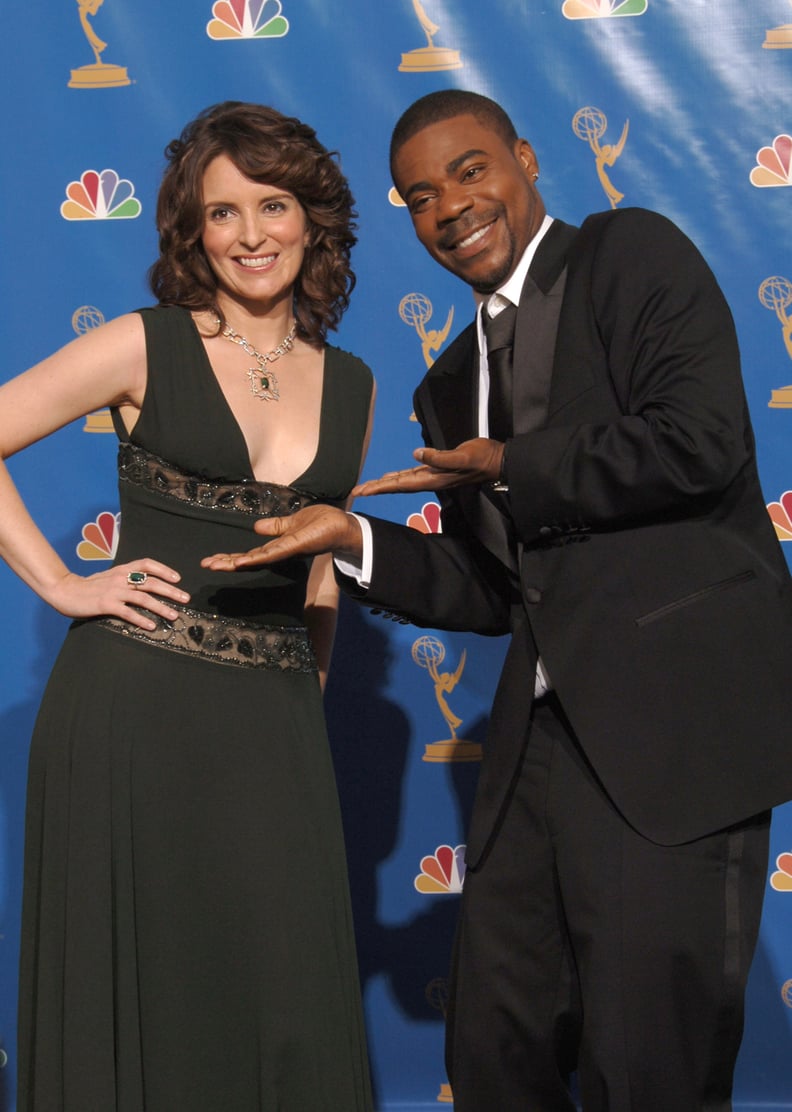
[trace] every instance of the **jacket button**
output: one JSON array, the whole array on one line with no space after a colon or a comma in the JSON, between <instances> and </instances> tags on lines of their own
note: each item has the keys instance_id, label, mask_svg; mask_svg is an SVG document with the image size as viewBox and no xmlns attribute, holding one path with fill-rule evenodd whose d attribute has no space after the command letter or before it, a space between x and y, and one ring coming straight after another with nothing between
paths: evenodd
<instances>
[{"instance_id":1,"label":"jacket button","mask_svg":"<svg viewBox=\"0 0 792 1112\"><path fill-rule=\"evenodd\" d=\"M542 598L542 594L540 590L536 588L526 588L524 592L524 598L526 603L533 604L537 604L541 602Z\"/></svg>"}]
</instances>

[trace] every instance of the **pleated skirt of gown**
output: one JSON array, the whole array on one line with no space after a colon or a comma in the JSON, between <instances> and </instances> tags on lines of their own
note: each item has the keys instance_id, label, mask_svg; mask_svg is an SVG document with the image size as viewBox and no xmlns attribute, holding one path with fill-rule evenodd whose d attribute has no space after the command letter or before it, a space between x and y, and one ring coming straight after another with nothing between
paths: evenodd
<instances>
[{"instance_id":1,"label":"pleated skirt of gown","mask_svg":"<svg viewBox=\"0 0 792 1112\"><path fill-rule=\"evenodd\" d=\"M171 652L87 623L70 630L43 699L30 757L20 998L20 1112L369 1112L371 1102L342 832L318 682L315 674L234 667Z\"/></svg>"}]
</instances>

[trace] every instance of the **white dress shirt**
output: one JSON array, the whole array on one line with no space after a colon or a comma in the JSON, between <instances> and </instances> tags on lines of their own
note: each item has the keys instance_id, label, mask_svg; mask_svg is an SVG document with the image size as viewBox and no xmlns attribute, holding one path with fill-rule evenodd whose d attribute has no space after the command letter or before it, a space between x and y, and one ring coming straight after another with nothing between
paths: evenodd
<instances>
[{"instance_id":1,"label":"white dress shirt","mask_svg":"<svg viewBox=\"0 0 792 1112\"><path fill-rule=\"evenodd\" d=\"M488 414L489 378L482 314L485 310L493 318L510 304L518 305L525 280L537 248L554 220L546 214L542 223L523 254L517 266L508 279L494 293L486 295L473 292L477 306L476 321L479 354L478 427L478 437L489 438ZM335 564L343 574L355 579L364 590L370 586L373 563L373 541L370 524L365 518L352 514L360 524L362 532L363 551L360 563L335 558ZM535 698L544 695L552 688L541 661L538 659L535 681Z\"/></svg>"},{"instance_id":2,"label":"white dress shirt","mask_svg":"<svg viewBox=\"0 0 792 1112\"><path fill-rule=\"evenodd\" d=\"M494 293L487 295L473 292L477 304L476 323L479 355L478 426L478 435L487 439L489 435L488 412L489 390L489 375L487 363L486 346L482 317L482 313L486 311L490 317L495 317L510 304L519 305L522 289L530 266L540 242L553 222L551 216L545 215L543 221L535 235L528 245L513 273Z\"/></svg>"}]
</instances>

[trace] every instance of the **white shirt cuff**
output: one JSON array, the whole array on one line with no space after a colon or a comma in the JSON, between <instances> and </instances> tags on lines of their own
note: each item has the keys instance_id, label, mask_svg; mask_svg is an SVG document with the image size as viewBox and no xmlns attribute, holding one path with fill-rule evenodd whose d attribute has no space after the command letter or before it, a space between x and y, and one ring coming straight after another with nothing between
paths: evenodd
<instances>
[{"instance_id":1,"label":"white shirt cuff","mask_svg":"<svg viewBox=\"0 0 792 1112\"><path fill-rule=\"evenodd\" d=\"M368 589L370 585L373 565L373 538L370 523L367 519L356 514L350 513L358 522L361 527L363 548L361 562L345 560L334 556L334 564L341 573L355 580L361 588Z\"/></svg>"},{"instance_id":2,"label":"white shirt cuff","mask_svg":"<svg viewBox=\"0 0 792 1112\"><path fill-rule=\"evenodd\" d=\"M547 694L552 690L552 685L541 658L538 658L537 663L534 685L534 697L538 699Z\"/></svg>"},{"instance_id":3,"label":"white shirt cuff","mask_svg":"<svg viewBox=\"0 0 792 1112\"><path fill-rule=\"evenodd\" d=\"M358 521L362 534L362 554L360 562L345 560L334 556L334 563L340 572L350 578L354 579L361 588L368 589L370 585L373 566L373 538L370 522L364 517L351 513L350 515ZM541 659L538 659L534 683L534 697L539 698L553 689Z\"/></svg>"}]
</instances>

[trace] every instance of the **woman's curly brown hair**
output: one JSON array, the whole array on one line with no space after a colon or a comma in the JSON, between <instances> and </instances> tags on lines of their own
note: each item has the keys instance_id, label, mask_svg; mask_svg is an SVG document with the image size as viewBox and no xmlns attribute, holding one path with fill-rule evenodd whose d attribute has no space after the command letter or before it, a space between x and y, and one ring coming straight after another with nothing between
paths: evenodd
<instances>
[{"instance_id":1,"label":"woman's curly brown hair","mask_svg":"<svg viewBox=\"0 0 792 1112\"><path fill-rule=\"evenodd\" d=\"M206 168L218 155L225 155L250 179L284 189L295 195L307 215L308 241L303 264L295 285L294 311L300 336L316 345L324 340L328 329L335 329L348 304L356 278L350 266L350 252L356 241L354 199L334 153L326 151L312 128L295 118L287 117L268 106L230 101L204 109L166 149L167 167L160 187L157 208L160 256L149 272L150 287L161 305L179 305L192 310L211 310L226 324L216 301L217 280L204 252L201 239L204 226L202 187Z\"/></svg>"}]
</instances>

